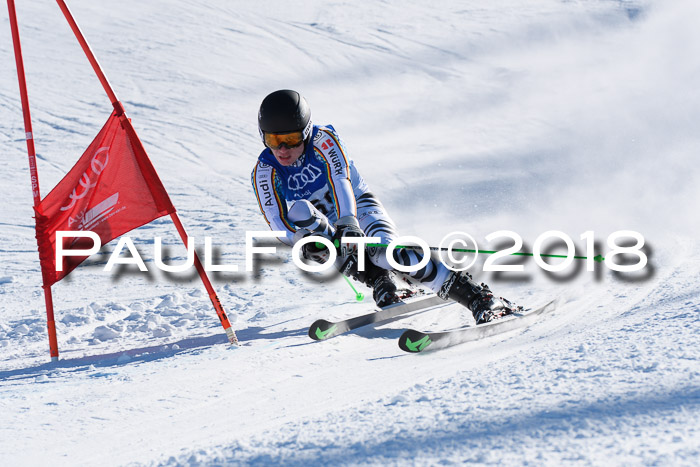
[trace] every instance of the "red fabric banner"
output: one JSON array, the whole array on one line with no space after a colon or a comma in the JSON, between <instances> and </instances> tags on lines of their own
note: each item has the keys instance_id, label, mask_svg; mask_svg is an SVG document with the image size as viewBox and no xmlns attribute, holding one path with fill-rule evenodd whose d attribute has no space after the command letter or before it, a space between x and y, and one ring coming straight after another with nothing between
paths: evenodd
<instances>
[{"instance_id":1,"label":"red fabric banner","mask_svg":"<svg viewBox=\"0 0 700 467\"><path fill-rule=\"evenodd\" d=\"M84 256L63 257L62 271L56 271L56 231L93 231L99 236L103 245L131 230L148 223L157 218L175 211L167 193L150 161L129 120L124 116L118 116L115 111L76 164L49 194L35 207L37 236L44 285L50 286L64 277L88 257ZM92 245L92 239L67 237L63 241L63 249L89 249Z\"/></svg>"}]
</instances>

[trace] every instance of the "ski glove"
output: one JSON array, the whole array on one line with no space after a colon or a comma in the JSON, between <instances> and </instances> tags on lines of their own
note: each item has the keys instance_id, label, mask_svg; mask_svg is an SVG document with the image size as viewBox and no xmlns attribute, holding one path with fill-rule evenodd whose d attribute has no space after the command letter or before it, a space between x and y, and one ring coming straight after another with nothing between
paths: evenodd
<instances>
[{"instance_id":1,"label":"ski glove","mask_svg":"<svg viewBox=\"0 0 700 467\"><path fill-rule=\"evenodd\" d=\"M327 262L330 257L330 252L323 243L311 242L302 246L301 251L304 258L310 260L323 264L323 263ZM318 233L312 232L306 229L300 229L294 234L293 241L295 243L305 237L312 235L319 235Z\"/></svg>"},{"instance_id":2,"label":"ski glove","mask_svg":"<svg viewBox=\"0 0 700 467\"><path fill-rule=\"evenodd\" d=\"M339 219L335 225L336 231L333 237L333 241L338 249L338 252L341 257L345 258L351 255L356 255L358 250L358 245L354 243L341 242L343 237L364 237L365 235L361 228L359 227L359 223L354 216L344 216Z\"/></svg>"}]
</instances>

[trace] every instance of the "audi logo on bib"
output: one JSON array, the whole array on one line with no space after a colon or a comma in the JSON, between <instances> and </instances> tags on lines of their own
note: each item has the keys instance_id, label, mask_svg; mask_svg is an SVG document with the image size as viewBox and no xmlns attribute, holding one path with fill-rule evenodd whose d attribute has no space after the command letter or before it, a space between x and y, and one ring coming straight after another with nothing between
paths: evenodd
<instances>
[{"instance_id":1,"label":"audi logo on bib","mask_svg":"<svg viewBox=\"0 0 700 467\"><path fill-rule=\"evenodd\" d=\"M290 175L287 182L289 189L296 191L300 190L306 187L306 185L313 182L319 178L322 174L322 170L318 167L311 165L307 165L309 166L304 167L302 171L296 174Z\"/></svg>"}]
</instances>

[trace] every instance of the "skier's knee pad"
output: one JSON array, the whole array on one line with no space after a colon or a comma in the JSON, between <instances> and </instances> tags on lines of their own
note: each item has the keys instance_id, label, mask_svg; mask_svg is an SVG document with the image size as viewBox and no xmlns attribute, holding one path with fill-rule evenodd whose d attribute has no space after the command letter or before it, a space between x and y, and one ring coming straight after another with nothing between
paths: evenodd
<instances>
[{"instance_id":1,"label":"skier's knee pad","mask_svg":"<svg viewBox=\"0 0 700 467\"><path fill-rule=\"evenodd\" d=\"M301 229L305 229L311 232L330 238L334 235L334 230L324 215L307 200L300 200L295 202L289 210L287 215L288 219Z\"/></svg>"}]
</instances>

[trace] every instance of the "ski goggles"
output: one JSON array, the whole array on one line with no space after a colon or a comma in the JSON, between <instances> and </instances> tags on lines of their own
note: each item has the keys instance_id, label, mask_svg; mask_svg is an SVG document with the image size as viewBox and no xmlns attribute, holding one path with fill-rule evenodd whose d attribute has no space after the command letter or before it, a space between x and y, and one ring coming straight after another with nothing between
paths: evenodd
<instances>
[{"instance_id":1,"label":"ski goggles","mask_svg":"<svg viewBox=\"0 0 700 467\"><path fill-rule=\"evenodd\" d=\"M284 145L289 148L293 148L301 145L304 141L304 137L303 132L301 130L288 133L271 133L263 132L263 140L266 146L272 149L280 149Z\"/></svg>"}]
</instances>

